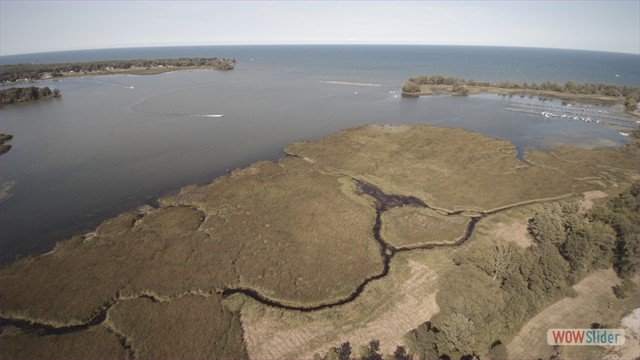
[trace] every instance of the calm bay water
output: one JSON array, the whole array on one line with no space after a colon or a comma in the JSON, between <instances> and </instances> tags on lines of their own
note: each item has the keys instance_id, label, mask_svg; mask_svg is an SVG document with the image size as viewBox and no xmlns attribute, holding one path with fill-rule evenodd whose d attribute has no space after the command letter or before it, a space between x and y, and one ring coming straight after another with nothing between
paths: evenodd
<instances>
[{"instance_id":1,"label":"calm bay water","mask_svg":"<svg viewBox=\"0 0 640 360\"><path fill-rule=\"evenodd\" d=\"M9 197L0 203L0 249L2 262L52 249L56 241L88 231L110 216L145 203L153 204L156 197L191 183L207 183L231 169L263 159L277 159L286 145L299 139L316 140L334 131L367 123L413 124L422 123L466 128L513 141L519 148L536 147L546 149L561 144L584 146L618 146L628 140L611 127L506 111L510 98L491 95L478 95L465 98L446 96L405 99L400 96L400 86L410 76L436 73L486 81L514 80L518 81L597 82L639 86L639 57L635 55L563 50L430 46L221 46L80 51L3 57L1 63L82 61L116 59L210 56L237 58L236 70L226 72L210 71L177 72L151 76L109 76L78 78L38 84L60 88L64 98L33 104L5 107L0 112L0 131L14 135L13 149L0 158L2 181L13 183ZM364 86L344 83L365 83L376 86ZM223 114L222 118L201 116Z\"/></svg>"}]
</instances>

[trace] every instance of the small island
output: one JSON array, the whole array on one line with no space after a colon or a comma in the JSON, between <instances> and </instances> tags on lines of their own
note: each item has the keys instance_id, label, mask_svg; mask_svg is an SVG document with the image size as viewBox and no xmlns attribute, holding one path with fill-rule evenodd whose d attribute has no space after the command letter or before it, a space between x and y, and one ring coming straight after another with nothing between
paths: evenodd
<instances>
[{"instance_id":1,"label":"small island","mask_svg":"<svg viewBox=\"0 0 640 360\"><path fill-rule=\"evenodd\" d=\"M619 86L608 84L598 84L590 83L582 84L570 81L564 84L546 81L539 84L526 82L520 83L513 81L505 81L497 83L477 81L454 77L447 77L440 75L420 76L410 78L402 87L403 95L408 96L417 96L439 94L448 94L460 96L482 93L494 93L504 95L529 95L542 96L567 100L595 101L613 104L617 103L624 104L626 112L633 114L638 108L640 100L640 91L639 87Z\"/></svg>"},{"instance_id":2,"label":"small island","mask_svg":"<svg viewBox=\"0 0 640 360\"><path fill-rule=\"evenodd\" d=\"M53 98L57 98L61 97L61 92L57 89L52 90L48 87L38 87L33 86L29 87L13 87L0 90L0 105L20 103L28 102Z\"/></svg>"},{"instance_id":3,"label":"small island","mask_svg":"<svg viewBox=\"0 0 640 360\"><path fill-rule=\"evenodd\" d=\"M4 143L13 139L13 136L8 134L0 133L0 155L7 153L11 148L11 145L6 144Z\"/></svg>"},{"instance_id":4,"label":"small island","mask_svg":"<svg viewBox=\"0 0 640 360\"><path fill-rule=\"evenodd\" d=\"M3 85L53 79L57 78L117 74L126 74L143 75L156 74L178 70L210 69L219 70L232 70L236 63L235 59L217 58L183 58L173 59L152 59L118 60L86 62L79 62L44 64L16 64L0 66L0 81Z\"/></svg>"}]
</instances>

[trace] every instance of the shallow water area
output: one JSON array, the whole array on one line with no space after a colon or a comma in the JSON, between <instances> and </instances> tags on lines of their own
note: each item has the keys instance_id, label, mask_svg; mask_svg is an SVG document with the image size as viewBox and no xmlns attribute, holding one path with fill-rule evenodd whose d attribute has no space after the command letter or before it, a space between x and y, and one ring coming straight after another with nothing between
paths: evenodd
<instances>
[{"instance_id":1,"label":"shallow water area","mask_svg":"<svg viewBox=\"0 0 640 360\"><path fill-rule=\"evenodd\" d=\"M330 62L331 56L317 50L313 54L326 54L319 58L285 51L268 58L258 51L254 54L245 49L234 71L181 71L149 76L122 75L70 78L36 84L60 89L64 97L27 105L7 106L1 110L0 131L14 135L11 151L0 158L2 164L1 181L14 184L8 191L11 196L0 202L0 246L2 263L19 257L49 251L57 241L90 231L106 218L146 203L154 204L157 197L191 183L207 183L231 169L265 159L275 160L281 156L286 145L297 140L316 140L341 129L367 123L388 124L429 124L464 128L512 141L518 147L520 158L529 147L548 149L563 144L579 146L620 146L628 140L613 127L508 111L511 98L488 94L459 97L445 95L413 99L401 97L400 87L407 77L424 73L425 68L404 63L396 71L377 63L359 61L368 54L338 53L340 61ZM466 73L456 74L457 64L449 74L469 77ZM235 56L223 53L214 56ZM329 65L322 66L323 58Z\"/></svg>"}]
</instances>

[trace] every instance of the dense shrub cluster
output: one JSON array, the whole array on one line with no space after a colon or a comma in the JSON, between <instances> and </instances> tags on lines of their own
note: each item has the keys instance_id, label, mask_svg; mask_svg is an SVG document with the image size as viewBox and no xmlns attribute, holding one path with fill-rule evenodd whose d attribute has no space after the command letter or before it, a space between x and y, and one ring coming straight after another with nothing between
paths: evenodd
<instances>
[{"instance_id":1,"label":"dense shrub cluster","mask_svg":"<svg viewBox=\"0 0 640 360\"><path fill-rule=\"evenodd\" d=\"M625 278L629 278L635 275L639 265L640 247L640 182L635 182L631 188L614 199L605 205L596 205L589 215L591 222L603 224L611 228L615 233L614 248L611 256L614 268L620 277Z\"/></svg>"}]
</instances>

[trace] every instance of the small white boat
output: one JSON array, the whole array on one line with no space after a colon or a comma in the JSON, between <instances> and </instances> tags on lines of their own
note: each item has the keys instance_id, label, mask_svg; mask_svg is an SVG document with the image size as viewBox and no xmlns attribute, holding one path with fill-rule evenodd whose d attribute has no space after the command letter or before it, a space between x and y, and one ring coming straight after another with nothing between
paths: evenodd
<instances>
[{"instance_id":1,"label":"small white boat","mask_svg":"<svg viewBox=\"0 0 640 360\"><path fill-rule=\"evenodd\" d=\"M198 115L187 115L190 117L204 117L217 118L221 118L225 115L221 114L202 114Z\"/></svg>"},{"instance_id":2,"label":"small white boat","mask_svg":"<svg viewBox=\"0 0 640 360\"><path fill-rule=\"evenodd\" d=\"M628 137L629 135L630 137L630 134L625 132L618 132L620 135Z\"/></svg>"}]
</instances>

